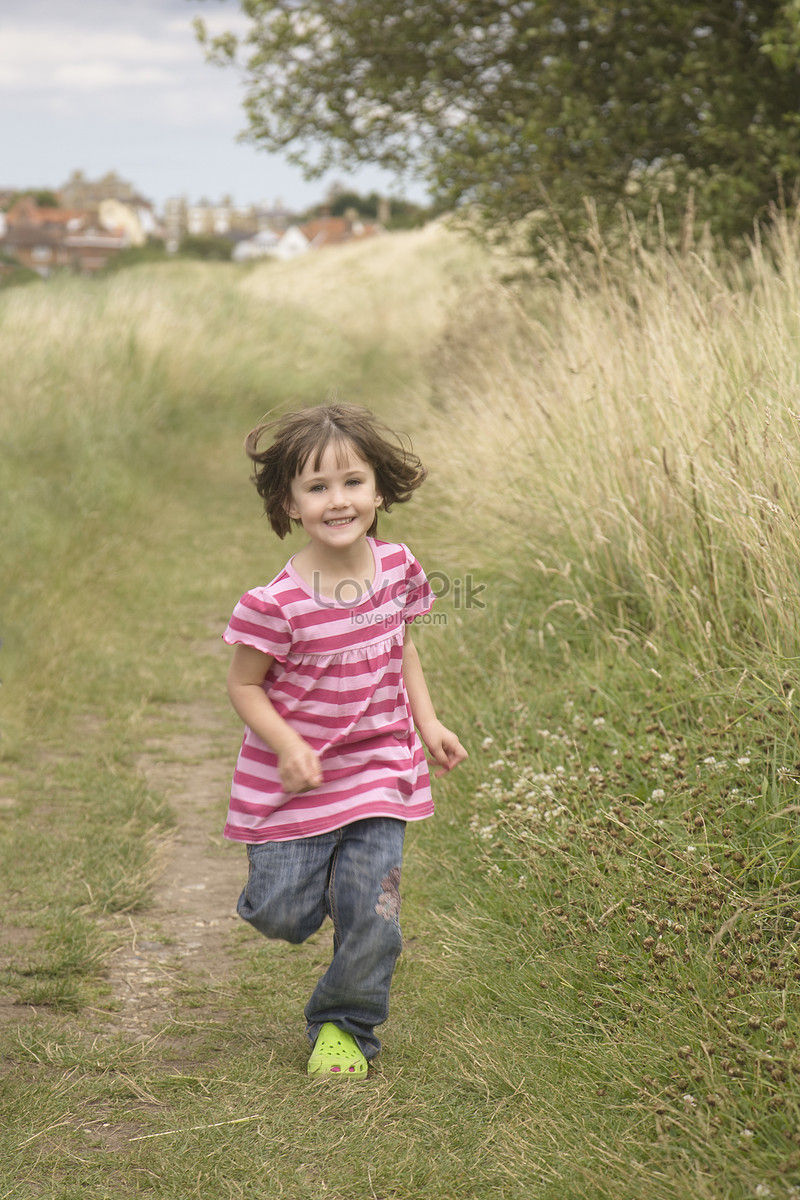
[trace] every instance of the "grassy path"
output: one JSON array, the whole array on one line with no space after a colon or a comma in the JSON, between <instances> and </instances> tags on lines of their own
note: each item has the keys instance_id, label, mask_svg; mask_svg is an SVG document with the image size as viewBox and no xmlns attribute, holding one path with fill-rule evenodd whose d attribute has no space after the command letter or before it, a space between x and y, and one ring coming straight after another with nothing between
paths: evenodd
<instances>
[{"instance_id":1,"label":"grassy path","mask_svg":"<svg viewBox=\"0 0 800 1200\"><path fill-rule=\"evenodd\" d=\"M302 1006L329 953L329 929L294 951L264 942L231 916L245 871L240 848L224 845L219 837L240 728L224 697L225 656L218 639L233 602L245 587L274 573L288 551L271 543L248 484L240 438L264 409L251 379L261 350L248 330L240 362L225 354L232 377L223 381L220 365L147 448L124 453L112 495L98 496L105 528L49 563L50 580L63 575L56 635L44 647L12 642L10 686L31 717L28 730L7 717L3 780L12 816L3 844L8 884L2 945L10 1003L4 1009L2 1197L287 1195L292 1197L451 1196L485 1171L471 1085L464 1119L453 1110L454 1079L432 1037L445 998L439 974L442 920L470 893L469 874L457 861L468 834L461 815L441 818L454 835L445 849L435 829L414 829L409 839L405 956L398 974L387 1046L374 1086L359 1096L308 1085ZM310 366L302 394L320 388L319 376L348 384L351 397L377 403L391 418L448 306L452 275L423 237L412 250L418 269L411 293L434 271L440 281L396 329L401 293L379 297L387 276L396 277L393 244L385 270L370 260L339 257L351 281L346 291L337 272L295 278L291 321L281 277L251 280L226 296L228 329L263 312L266 338L287 361L279 388L295 388L301 359ZM146 375L151 396L176 369L159 331L156 351L145 342L145 310L134 290L125 307L139 311L129 376ZM44 546L62 536L49 509L32 509ZM80 583L102 601L86 626L87 593L75 594ZM98 462L118 431L96 429ZM462 281L470 258L447 250ZM57 641L56 676L46 674L47 651ZM33 583L20 572L20 615ZM32 688L23 676L39 661L42 671ZM463 988L459 971L452 1001L458 1012ZM336 337L327 310L338 295ZM411 537L395 520L387 535ZM96 356L118 353L112 340Z\"/></svg>"},{"instance_id":2,"label":"grassy path","mask_svg":"<svg viewBox=\"0 0 800 1200\"><path fill-rule=\"evenodd\" d=\"M224 737L227 716L216 703L197 702L168 715L174 730L146 738L138 765L149 787L167 798L175 825L158 850L160 872L153 882L145 909L133 913L115 914L106 919L107 929L119 946L107 962L108 981L119 1013L112 1026L127 1040L148 1041L166 1025L180 1020L180 993L190 979L223 985L232 974L232 924L236 919L233 902L243 879L243 862L237 848L219 841L219 815L230 780L229 738Z\"/></svg>"}]
</instances>

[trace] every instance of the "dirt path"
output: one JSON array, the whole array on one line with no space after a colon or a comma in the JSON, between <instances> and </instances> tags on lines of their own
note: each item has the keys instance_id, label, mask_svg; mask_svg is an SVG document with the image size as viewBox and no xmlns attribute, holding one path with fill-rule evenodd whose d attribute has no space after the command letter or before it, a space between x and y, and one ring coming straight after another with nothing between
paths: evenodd
<instances>
[{"instance_id":1,"label":"dirt path","mask_svg":"<svg viewBox=\"0 0 800 1200\"><path fill-rule=\"evenodd\" d=\"M147 909L140 913L113 915L106 924L124 943L109 959L107 975L120 1009L113 1025L129 1039L143 1040L175 1014L176 990L192 976L207 982L222 982L232 969L231 952L233 925L239 921L234 908L246 875L246 860L242 847L223 842L221 832L233 763L229 746L220 748L221 716L213 707L200 705L175 710L183 728L177 733L145 739L138 765L151 787L165 795L176 818L176 828L162 849L162 862Z\"/></svg>"}]
</instances>

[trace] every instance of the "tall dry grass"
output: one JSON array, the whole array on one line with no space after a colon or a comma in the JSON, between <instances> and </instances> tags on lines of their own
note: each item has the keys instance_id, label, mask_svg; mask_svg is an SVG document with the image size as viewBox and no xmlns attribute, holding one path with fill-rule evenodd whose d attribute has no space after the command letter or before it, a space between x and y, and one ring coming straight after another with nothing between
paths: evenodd
<instances>
[{"instance_id":1,"label":"tall dry grass","mask_svg":"<svg viewBox=\"0 0 800 1200\"><path fill-rule=\"evenodd\" d=\"M779 665L798 655L800 466L800 241L798 227L781 216L765 242L754 241L747 263L728 262L698 248L683 252L646 246L635 228L613 252L598 240L593 254L563 255L553 248L548 271L524 282L482 288L459 311L435 362L433 400L439 411L439 444L449 483L438 498L456 531L465 518L497 564L523 581L538 572L562 577L562 599L582 621L625 645L646 640L657 650L665 638L684 647L700 667L757 649Z\"/></svg>"}]
</instances>

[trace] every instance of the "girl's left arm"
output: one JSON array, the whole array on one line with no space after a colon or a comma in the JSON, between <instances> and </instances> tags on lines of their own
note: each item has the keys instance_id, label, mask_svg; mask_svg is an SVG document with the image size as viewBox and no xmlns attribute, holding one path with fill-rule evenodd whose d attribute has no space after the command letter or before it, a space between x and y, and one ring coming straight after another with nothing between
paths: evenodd
<instances>
[{"instance_id":1,"label":"girl's left arm","mask_svg":"<svg viewBox=\"0 0 800 1200\"><path fill-rule=\"evenodd\" d=\"M447 773L467 757L467 752L461 744L456 734L444 726L437 718L424 676L418 652L410 638L406 635L403 651L403 675L414 721L423 742L441 769L434 773L437 777Z\"/></svg>"}]
</instances>

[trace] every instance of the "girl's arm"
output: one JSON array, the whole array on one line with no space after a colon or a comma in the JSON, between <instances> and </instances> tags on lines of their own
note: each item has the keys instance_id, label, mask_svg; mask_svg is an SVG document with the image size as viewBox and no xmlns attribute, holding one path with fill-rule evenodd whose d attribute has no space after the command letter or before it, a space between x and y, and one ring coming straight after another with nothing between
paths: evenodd
<instances>
[{"instance_id":1,"label":"girl's arm","mask_svg":"<svg viewBox=\"0 0 800 1200\"><path fill-rule=\"evenodd\" d=\"M437 777L447 773L467 757L467 753L456 735L448 729L437 719L424 676L418 653L410 637L406 636L403 651L403 675L415 724L425 745L441 768L435 773Z\"/></svg>"},{"instance_id":2,"label":"girl's arm","mask_svg":"<svg viewBox=\"0 0 800 1200\"><path fill-rule=\"evenodd\" d=\"M319 758L310 746L278 713L263 689L263 682L274 659L252 647L236 644L227 679L228 694L234 709L246 725L277 754L278 770L282 785L287 792L296 793L310 790L322 783L322 772Z\"/></svg>"}]
</instances>

